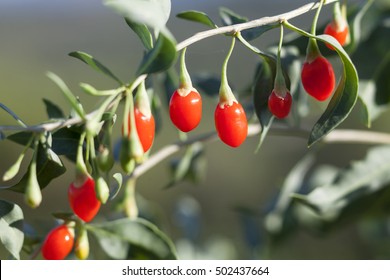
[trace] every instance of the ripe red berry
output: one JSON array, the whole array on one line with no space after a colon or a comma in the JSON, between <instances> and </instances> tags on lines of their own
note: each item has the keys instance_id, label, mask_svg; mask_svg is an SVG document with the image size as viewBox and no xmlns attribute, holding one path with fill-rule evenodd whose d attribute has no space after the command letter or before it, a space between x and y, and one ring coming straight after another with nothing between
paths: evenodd
<instances>
[{"instance_id":1,"label":"ripe red berry","mask_svg":"<svg viewBox=\"0 0 390 280\"><path fill-rule=\"evenodd\" d=\"M62 260L66 258L71 251L73 247L74 241L74 235L72 231L65 225L60 225L49 232L44 241L41 249L42 255L46 260Z\"/></svg>"},{"instance_id":2,"label":"ripe red berry","mask_svg":"<svg viewBox=\"0 0 390 280\"><path fill-rule=\"evenodd\" d=\"M75 182L71 183L71 184L68 190L68 198L72 209L75 214L81 219L86 222L91 221L96 215L100 209L101 203L97 198L95 190L95 182L92 177L86 176L86 179L80 184Z\"/></svg>"},{"instance_id":3,"label":"ripe red berry","mask_svg":"<svg viewBox=\"0 0 390 280\"><path fill-rule=\"evenodd\" d=\"M272 114L276 117L281 119L287 117L290 111L292 102L292 97L289 91L286 91L284 97L279 94L277 94L274 89L268 99L268 107Z\"/></svg>"},{"instance_id":4,"label":"ripe red berry","mask_svg":"<svg viewBox=\"0 0 390 280\"><path fill-rule=\"evenodd\" d=\"M215 110L215 124L216 130L220 139L226 144L232 147L237 147L241 145L245 140L247 136L248 125L245 112L243 108L239 102L233 101L232 105L224 104L218 104Z\"/></svg>"},{"instance_id":5,"label":"ripe red berry","mask_svg":"<svg viewBox=\"0 0 390 280\"><path fill-rule=\"evenodd\" d=\"M186 95L181 94L180 89L175 91L171 97L169 105L169 111L171 120L174 125L180 130L184 132L188 132L192 130L197 127L200 122L202 114L202 100L200 94L196 90L192 90Z\"/></svg>"},{"instance_id":6,"label":"ripe red berry","mask_svg":"<svg viewBox=\"0 0 390 280\"><path fill-rule=\"evenodd\" d=\"M153 143L155 135L155 122L154 118L152 114L151 113L149 117L145 115L137 108L134 109L135 118L135 122L137 130L137 133L143 148L144 153L146 153L151 147ZM129 134L130 136L131 125L130 121L130 117L129 115L128 128ZM122 128L122 135L123 133L123 126Z\"/></svg>"},{"instance_id":7,"label":"ripe red berry","mask_svg":"<svg viewBox=\"0 0 390 280\"><path fill-rule=\"evenodd\" d=\"M301 74L301 78L303 86L307 93L315 98L320 101L323 101L329 98L333 91L335 86L335 77L333 68L330 62L323 56L319 55L311 61L306 60L303 66Z\"/></svg>"},{"instance_id":8,"label":"ripe red berry","mask_svg":"<svg viewBox=\"0 0 390 280\"><path fill-rule=\"evenodd\" d=\"M346 42L349 30L347 22L343 18L343 22L342 24L338 23L334 20L328 24L327 25L323 33L334 37L340 44L340 45L344 46ZM329 44L325 45L330 49L334 50L334 47Z\"/></svg>"}]
</instances>

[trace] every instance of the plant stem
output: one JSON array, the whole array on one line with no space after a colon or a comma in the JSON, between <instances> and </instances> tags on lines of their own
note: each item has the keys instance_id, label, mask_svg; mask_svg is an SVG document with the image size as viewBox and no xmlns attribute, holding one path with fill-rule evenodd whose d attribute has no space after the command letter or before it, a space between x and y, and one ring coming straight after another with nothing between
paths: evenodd
<instances>
[{"instance_id":1,"label":"plant stem","mask_svg":"<svg viewBox=\"0 0 390 280\"><path fill-rule=\"evenodd\" d=\"M221 83L219 91L219 105L222 106L226 104L230 106L232 105L232 103L237 101L228 83L227 72L227 66L232 53L235 45L235 40L237 39L233 35L231 45L229 49L228 53L224 61L222 66L221 77Z\"/></svg>"},{"instance_id":2,"label":"plant stem","mask_svg":"<svg viewBox=\"0 0 390 280\"><path fill-rule=\"evenodd\" d=\"M185 47L182 51L181 57L180 60L180 88L191 89L192 89L192 82L186 66L185 59L186 49Z\"/></svg>"},{"instance_id":3,"label":"plant stem","mask_svg":"<svg viewBox=\"0 0 390 280\"><path fill-rule=\"evenodd\" d=\"M286 90L287 92L285 81L283 74L282 66L281 61L281 52L283 41L283 24L281 24L280 27L280 39L278 47L277 60L276 75L275 79L274 84L275 93L280 96L284 98L285 96Z\"/></svg>"},{"instance_id":4,"label":"plant stem","mask_svg":"<svg viewBox=\"0 0 390 280\"><path fill-rule=\"evenodd\" d=\"M219 139L216 132L210 132L190 138L186 141L173 143L162 148L157 152L151 156L144 162L136 167L133 173L126 178L137 178L141 176L149 170L165 159L179 151L183 148L195 143L200 142L204 143L217 141ZM390 134L386 133L345 129L335 129L322 139L321 141L325 143L372 144L390 144ZM271 136L281 136L299 138L306 140L310 130L306 129L289 128L285 127L281 127L279 128L271 128L268 134ZM252 137L257 135L261 132L261 128L259 124L250 124L248 127L248 137Z\"/></svg>"}]
</instances>

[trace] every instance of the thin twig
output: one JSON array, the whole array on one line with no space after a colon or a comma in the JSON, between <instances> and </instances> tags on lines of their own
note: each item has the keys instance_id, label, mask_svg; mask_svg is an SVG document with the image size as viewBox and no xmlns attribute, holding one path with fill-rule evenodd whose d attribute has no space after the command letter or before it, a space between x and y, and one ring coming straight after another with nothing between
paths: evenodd
<instances>
[{"instance_id":1,"label":"thin twig","mask_svg":"<svg viewBox=\"0 0 390 280\"><path fill-rule=\"evenodd\" d=\"M128 178L138 178L152 168L165 159L179 151L184 147L188 146L197 142L207 143L208 142L213 142L219 139L216 132L210 132L189 139L185 141L170 144L162 148L150 157L143 163L136 167L134 171ZM390 144L390 134L378 132L365 131L345 129L336 129L331 132L321 140L325 143L343 143L368 144ZM310 130L282 127L278 128L271 128L267 135L272 136L283 136L300 138L303 140L307 140L308 135L310 134ZM261 128L259 124L250 124L248 127L248 137L252 137L257 135L261 132Z\"/></svg>"}]
</instances>

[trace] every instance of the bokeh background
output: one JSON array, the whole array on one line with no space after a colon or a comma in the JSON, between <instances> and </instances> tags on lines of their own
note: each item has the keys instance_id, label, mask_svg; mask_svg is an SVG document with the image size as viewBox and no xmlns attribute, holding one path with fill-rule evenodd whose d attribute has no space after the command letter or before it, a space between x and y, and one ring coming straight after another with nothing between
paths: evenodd
<instances>
[{"instance_id":1,"label":"bokeh background","mask_svg":"<svg viewBox=\"0 0 390 280\"><path fill-rule=\"evenodd\" d=\"M362 237L360 226L355 223L345 225L326 234L315 234L300 229L292 236L268 249L266 237L261 234L262 214L271 203L289 171L308 151L305 139L269 136L259 153L254 153L259 137L249 138L239 149L232 149L217 141L206 145L207 175L201 184L182 182L167 190L162 189L170 180L169 159L164 161L139 179L137 184L141 205L145 205L149 212L158 217L161 228L174 239L182 258L246 259L253 258L288 259L367 259L388 257L390 254L381 254ZM78 50L88 52L108 66L123 79L131 79L142 57L142 46L121 17L103 5L101 0L0 0L0 102L6 104L28 124L34 124L46 120L46 115L42 98L47 98L60 105L66 113L69 109L58 89L44 74L49 70L59 75L79 97L87 109L92 109L97 100L82 93L78 86L79 82L87 82L98 88L109 88L116 85L66 54ZM178 12L191 9L205 11L218 22L218 7L225 6L251 19L282 13L304 4L308 1L256 0L222 0L216 1L196 0L172 0L172 16L167 25L179 42L204 28L200 25L174 18ZM49 228L52 220L51 212L69 211L67 199L67 188L74 176L72 163L64 159L69 171L65 175L53 181L43 192L44 201L38 209L32 210L25 206L22 196L4 191L0 193L1 198L17 202L24 210L26 222L43 232ZM222 62L229 47L229 39L219 35L191 46L187 52L187 67L191 74L206 72L219 75ZM238 44L231 59L228 70L230 84L239 89L251 83L258 58ZM319 162L344 167L350 160L359 159L365 154L367 146L335 144L318 150ZM155 140L154 151L178 139L177 134L166 111L162 111L163 128ZM0 146L0 174L14 162L22 147L8 141L1 141ZM213 113L216 102L213 98L205 97L204 117L199 127L190 136L214 130ZM257 47L264 48L276 42L279 31L273 30L253 42ZM342 127L365 129L359 120L358 110L354 111ZM326 106L312 103L315 109L305 120L304 126L310 127ZM374 123L373 129L387 131L389 114L385 114ZM309 13L294 20L297 25L308 28L313 15ZM13 119L1 111L0 124L15 124ZM109 218L113 204L103 206L101 218ZM331 6L324 8L320 21L326 22L331 14ZM250 215L244 215L236 209L245 209ZM263 249L253 251L254 244ZM162 95L163 106L168 104ZM118 123L115 130L121 130Z\"/></svg>"}]
</instances>

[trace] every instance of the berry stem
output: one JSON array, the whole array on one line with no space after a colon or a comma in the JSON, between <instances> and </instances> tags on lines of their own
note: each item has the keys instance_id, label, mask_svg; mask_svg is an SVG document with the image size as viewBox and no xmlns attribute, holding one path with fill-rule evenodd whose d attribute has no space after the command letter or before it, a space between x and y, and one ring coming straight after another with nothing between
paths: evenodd
<instances>
[{"instance_id":1,"label":"berry stem","mask_svg":"<svg viewBox=\"0 0 390 280\"><path fill-rule=\"evenodd\" d=\"M284 33L283 28L283 24L281 24L280 27L280 39L278 47L277 60L277 64L275 80L274 85L275 93L280 96L284 98L286 91L287 90L282 68L281 59L281 52L283 41L283 37Z\"/></svg>"},{"instance_id":2,"label":"berry stem","mask_svg":"<svg viewBox=\"0 0 390 280\"><path fill-rule=\"evenodd\" d=\"M186 67L185 59L186 49L188 48L184 48L182 51L180 61L180 86L178 87L186 89L191 90L193 86L192 87L192 82L190 76Z\"/></svg>"},{"instance_id":3,"label":"berry stem","mask_svg":"<svg viewBox=\"0 0 390 280\"><path fill-rule=\"evenodd\" d=\"M137 218L139 213L138 207L136 201L135 187L136 185L136 178L129 178L126 183L125 185L124 204L124 210L126 215L129 219L133 219L133 220Z\"/></svg>"},{"instance_id":4,"label":"berry stem","mask_svg":"<svg viewBox=\"0 0 390 280\"><path fill-rule=\"evenodd\" d=\"M306 53L307 53L306 57L306 61L310 62L320 55L321 55L316 39L310 37ZM322 0L319 2L319 6L314 17L311 29L311 34L315 36L316 35L316 31L318 19L321 11L322 5L323 7L324 0Z\"/></svg>"},{"instance_id":5,"label":"berry stem","mask_svg":"<svg viewBox=\"0 0 390 280\"><path fill-rule=\"evenodd\" d=\"M237 101L228 83L227 72L227 67L229 60L234 48L236 39L234 34L232 38L232 40L230 48L226 57L223 64L221 74L221 83L219 91L219 102L221 106L226 105L224 104L232 105L233 102L237 102Z\"/></svg>"},{"instance_id":6,"label":"berry stem","mask_svg":"<svg viewBox=\"0 0 390 280\"><path fill-rule=\"evenodd\" d=\"M77 183L83 184L81 183L83 183L85 179L85 175L88 174L87 168L84 160L83 153L83 149L84 141L86 136L86 132L84 131L80 136L80 137L78 145L76 163L76 180L80 179L81 181Z\"/></svg>"}]
</instances>

